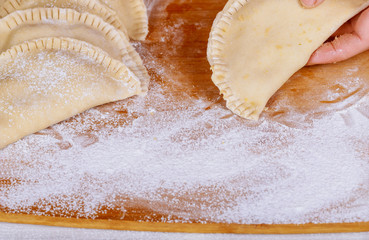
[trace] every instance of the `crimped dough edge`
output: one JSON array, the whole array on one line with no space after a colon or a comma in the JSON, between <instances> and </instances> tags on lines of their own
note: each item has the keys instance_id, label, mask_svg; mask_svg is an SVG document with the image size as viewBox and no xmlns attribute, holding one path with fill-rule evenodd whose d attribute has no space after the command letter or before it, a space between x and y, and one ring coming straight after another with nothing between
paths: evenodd
<instances>
[{"instance_id":1,"label":"crimped dough edge","mask_svg":"<svg viewBox=\"0 0 369 240\"><path fill-rule=\"evenodd\" d=\"M118 17L115 12L106 6L95 0L78 0L80 1L82 6L86 6L90 9L96 11L98 16L108 23L120 30L128 36L127 30ZM6 0L0 7L0 18L4 17L9 14L13 12L18 10L22 10L22 4L25 0Z\"/></svg>"},{"instance_id":2,"label":"crimped dough edge","mask_svg":"<svg viewBox=\"0 0 369 240\"><path fill-rule=\"evenodd\" d=\"M221 93L226 101L227 108L241 117L258 120L258 117L251 115L257 110L256 106L242 100L233 94L233 92L229 85L229 81L226 76L227 76L228 70L227 63L223 60L221 52L225 43L224 34L224 29L231 24L232 17L236 13L245 5L250 1L248 0L234 0L233 3L228 2L225 7L223 11L218 14L213 24L208 43L208 60L211 66L213 72L212 76L212 80L219 89Z\"/></svg>"},{"instance_id":3,"label":"crimped dough edge","mask_svg":"<svg viewBox=\"0 0 369 240\"><path fill-rule=\"evenodd\" d=\"M135 10L137 10L137 12L141 12L143 14L137 14L137 16L135 20L134 20L136 23L136 29L132 36L134 39L139 40L143 40L147 37L148 31L148 22L147 9L143 1L143 0L139 2L138 2L136 8L135 6Z\"/></svg>"},{"instance_id":4,"label":"crimped dough edge","mask_svg":"<svg viewBox=\"0 0 369 240\"><path fill-rule=\"evenodd\" d=\"M132 11L133 11L135 16L137 16L132 20L134 23L134 27L133 31L128 31L129 36L133 39L136 40L145 40L148 34L148 20L147 9L145 4L143 0L136 0L132 6Z\"/></svg>"},{"instance_id":5,"label":"crimped dough edge","mask_svg":"<svg viewBox=\"0 0 369 240\"><path fill-rule=\"evenodd\" d=\"M70 51L81 54L87 56L92 59L98 64L102 65L114 78L119 79L124 79L130 89L135 90L139 94L141 91L140 82L138 78L121 62L117 60L113 59L105 52L101 49L86 42L75 39L69 38L63 38L51 37L49 38L41 38L24 42L18 45L13 46L5 52L1 53L0 58L6 58L8 57L14 59L19 53L30 52L37 50L61 50Z\"/></svg>"},{"instance_id":6,"label":"crimped dough edge","mask_svg":"<svg viewBox=\"0 0 369 240\"><path fill-rule=\"evenodd\" d=\"M130 62L135 63L133 67L127 65L130 69L141 81L142 95L147 94L149 82L149 76L146 69L143 65L143 63L139 55L129 42L124 33L120 31L113 26L104 21L103 19L95 15L88 13L81 13L72 9L56 8L36 8L32 9L22 10L11 13L0 20L0 28L6 28L11 30L22 24L29 23L40 23L44 20L54 20L67 22L71 24L76 23L88 25L102 33L110 40L116 44L119 49L123 62Z\"/></svg>"}]
</instances>

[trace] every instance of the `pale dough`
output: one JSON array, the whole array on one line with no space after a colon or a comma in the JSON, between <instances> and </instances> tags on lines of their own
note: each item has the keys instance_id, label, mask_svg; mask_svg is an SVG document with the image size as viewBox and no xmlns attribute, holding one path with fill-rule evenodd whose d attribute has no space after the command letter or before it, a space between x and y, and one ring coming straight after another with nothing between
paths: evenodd
<instances>
[{"instance_id":1,"label":"pale dough","mask_svg":"<svg viewBox=\"0 0 369 240\"><path fill-rule=\"evenodd\" d=\"M305 65L314 51L333 33L346 21L364 9L369 6L369 0L327 0L318 7L311 9L306 9L301 6L298 0L231 0L222 12L218 14L211 31L208 48L208 58L213 71L212 81L217 85L227 102L227 107L235 113L249 119L258 119L266 104L269 99L294 73Z\"/></svg>"},{"instance_id":2,"label":"pale dough","mask_svg":"<svg viewBox=\"0 0 369 240\"><path fill-rule=\"evenodd\" d=\"M129 42L125 35L114 27L104 21L98 16L87 13L80 13L71 9L49 8L37 8L33 9L16 11L0 19L0 52L7 50L12 46L33 39L45 37L67 37L85 41L99 47L105 51L113 58L121 61L141 80L142 86L142 93L146 94L149 82L149 77L146 69L143 65L141 58Z\"/></svg>"},{"instance_id":3,"label":"pale dough","mask_svg":"<svg viewBox=\"0 0 369 240\"><path fill-rule=\"evenodd\" d=\"M111 9L97 0L52 0L54 1L46 0L0 0L0 18L4 17L9 14L15 11L36 8L49 8L53 7L64 8L68 8L73 9L79 12L86 12L97 15L103 19L103 20L127 34L127 30L126 29L117 15L116 12Z\"/></svg>"},{"instance_id":4,"label":"pale dough","mask_svg":"<svg viewBox=\"0 0 369 240\"><path fill-rule=\"evenodd\" d=\"M140 80L121 62L113 59L105 52L99 48L78 40L66 38L44 38L26 42L11 48L0 55L0 149L27 135L31 134L95 106L127 98L141 93Z\"/></svg>"},{"instance_id":5,"label":"pale dough","mask_svg":"<svg viewBox=\"0 0 369 240\"><path fill-rule=\"evenodd\" d=\"M114 10L115 10L120 19L123 23L127 29L129 35L132 39L139 40L144 40L148 33L148 21L147 10L143 0L100 0L109 7Z\"/></svg>"}]
</instances>

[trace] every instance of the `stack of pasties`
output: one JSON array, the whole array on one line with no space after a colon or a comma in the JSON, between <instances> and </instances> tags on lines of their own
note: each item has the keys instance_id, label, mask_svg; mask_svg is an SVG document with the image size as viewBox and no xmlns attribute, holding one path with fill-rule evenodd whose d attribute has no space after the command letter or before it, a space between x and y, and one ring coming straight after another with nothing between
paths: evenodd
<instances>
[{"instance_id":1,"label":"stack of pasties","mask_svg":"<svg viewBox=\"0 0 369 240\"><path fill-rule=\"evenodd\" d=\"M136 40L144 40L148 32L148 20L143 0L0 0L0 149L24 137L93 107L110 102L124 99L136 95L145 95L148 89L149 77L140 57L130 43L129 38Z\"/></svg>"}]
</instances>

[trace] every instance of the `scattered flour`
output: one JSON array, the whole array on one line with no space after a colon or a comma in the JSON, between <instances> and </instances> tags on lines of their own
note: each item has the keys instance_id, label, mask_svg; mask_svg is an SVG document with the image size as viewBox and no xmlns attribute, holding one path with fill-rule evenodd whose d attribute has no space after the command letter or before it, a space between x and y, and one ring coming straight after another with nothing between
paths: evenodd
<instances>
[{"instance_id":1,"label":"scattered flour","mask_svg":"<svg viewBox=\"0 0 369 240\"><path fill-rule=\"evenodd\" d=\"M162 221L172 221L170 215L176 216L176 221L187 222L283 223L369 221L369 173L368 151L369 129L368 118L357 110L369 106L367 97L348 109L315 120L312 126L304 129L288 127L279 123L263 119L257 124L248 123L234 116L223 119L229 112L220 105L214 104L209 110L203 110L213 103L206 99L195 99L183 93L185 100L178 103L169 95L164 95L160 84L154 83L148 97L144 99L137 97L124 102L93 109L72 119L28 137L8 147L0 153L0 179L8 180L7 184L0 185L0 207L10 212L21 212L93 218L99 216L103 208L121 211L123 219L125 211L125 202L136 199L148 203L146 207L165 216ZM354 120L348 126L342 116L348 115Z\"/></svg>"},{"instance_id":2,"label":"scattered flour","mask_svg":"<svg viewBox=\"0 0 369 240\"><path fill-rule=\"evenodd\" d=\"M69 120L18 141L0 152L0 211L74 217L96 218L102 217L110 211L120 214L120 219L126 219L128 211L136 208L154 212L143 221L182 222L272 223L342 222L369 221L369 95L341 110L333 111L318 118L309 118L309 123L298 127L264 117L257 123L249 122L233 115L216 99L209 98L204 94L193 95L188 92L168 91L168 88L176 88L179 83L169 78L176 69L163 67L164 57L160 60L154 57L139 43L134 46L139 50L151 74L162 77L153 81L147 98L138 97L92 109ZM188 24L179 20L166 28L175 32L174 24ZM298 121L306 118L305 114L294 117Z\"/></svg>"}]
</instances>

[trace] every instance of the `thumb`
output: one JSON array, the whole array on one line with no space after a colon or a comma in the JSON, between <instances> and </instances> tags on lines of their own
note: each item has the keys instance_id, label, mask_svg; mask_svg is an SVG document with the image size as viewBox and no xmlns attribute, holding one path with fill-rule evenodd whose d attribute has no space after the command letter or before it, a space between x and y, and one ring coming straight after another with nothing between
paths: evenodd
<instances>
[{"instance_id":1,"label":"thumb","mask_svg":"<svg viewBox=\"0 0 369 240\"><path fill-rule=\"evenodd\" d=\"M307 8L312 8L317 6L323 2L325 0L300 0L302 5Z\"/></svg>"}]
</instances>

